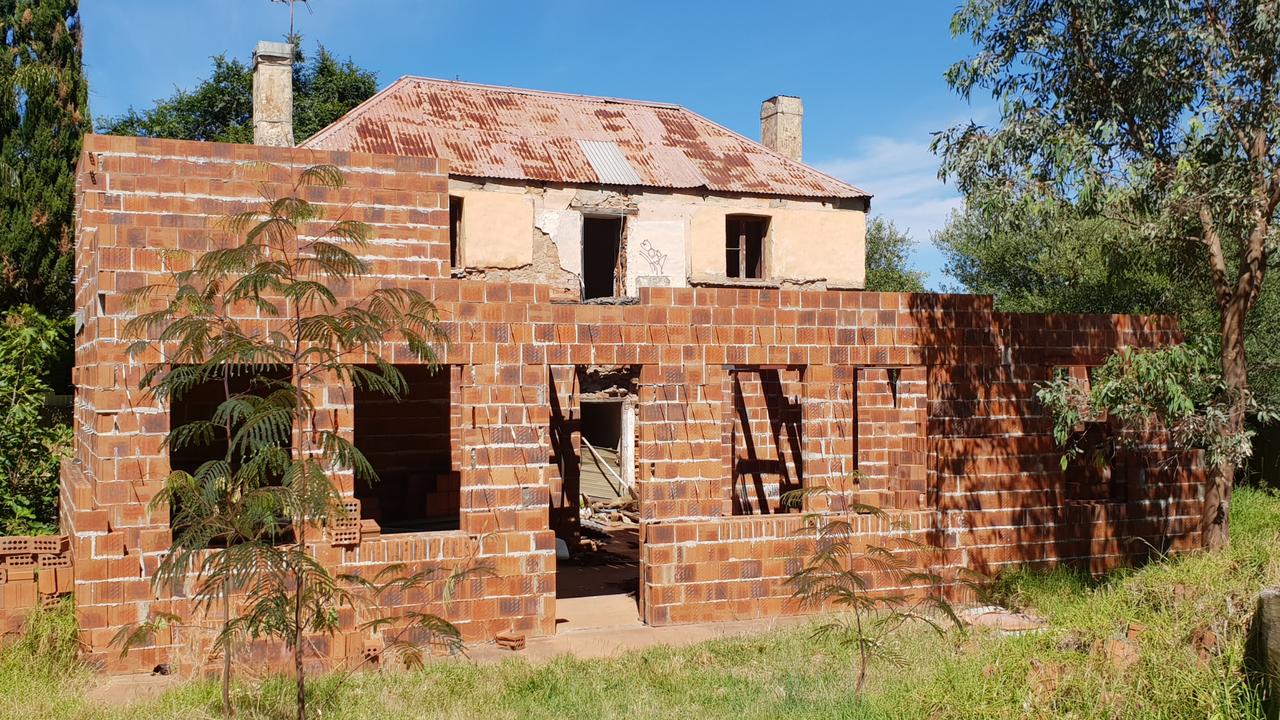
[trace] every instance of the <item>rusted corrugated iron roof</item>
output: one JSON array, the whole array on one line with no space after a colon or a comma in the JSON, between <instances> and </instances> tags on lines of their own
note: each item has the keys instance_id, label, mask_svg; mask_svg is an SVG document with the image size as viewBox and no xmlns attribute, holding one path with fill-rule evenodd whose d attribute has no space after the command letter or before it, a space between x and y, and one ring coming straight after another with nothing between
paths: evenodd
<instances>
[{"instance_id":1,"label":"rusted corrugated iron roof","mask_svg":"<svg viewBox=\"0 0 1280 720\"><path fill-rule=\"evenodd\" d=\"M451 174L464 177L518 179L577 184L613 184L668 188L699 188L726 193L833 198L870 197L864 191L783 156L677 105L554 93L405 76L306 141L302 147L443 158L450 160Z\"/></svg>"}]
</instances>

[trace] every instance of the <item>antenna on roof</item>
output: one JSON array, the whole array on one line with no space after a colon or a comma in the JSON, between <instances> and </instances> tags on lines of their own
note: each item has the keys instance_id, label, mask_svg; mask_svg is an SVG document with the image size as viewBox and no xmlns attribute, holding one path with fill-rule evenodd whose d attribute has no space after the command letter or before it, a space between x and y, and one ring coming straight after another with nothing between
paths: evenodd
<instances>
[{"instance_id":1,"label":"antenna on roof","mask_svg":"<svg viewBox=\"0 0 1280 720\"><path fill-rule=\"evenodd\" d=\"M290 23L288 37L289 42L295 42L296 35L295 30L295 6L299 3L303 4L307 9L309 13L312 12L309 4L309 0L269 0L275 4L288 4L290 13Z\"/></svg>"}]
</instances>

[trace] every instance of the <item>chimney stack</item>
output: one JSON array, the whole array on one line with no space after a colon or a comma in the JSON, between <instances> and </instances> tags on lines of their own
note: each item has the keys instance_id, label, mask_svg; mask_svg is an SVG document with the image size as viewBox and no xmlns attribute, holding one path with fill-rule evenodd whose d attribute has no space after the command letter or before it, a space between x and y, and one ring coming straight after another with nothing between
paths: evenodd
<instances>
[{"instance_id":1,"label":"chimney stack","mask_svg":"<svg viewBox=\"0 0 1280 720\"><path fill-rule=\"evenodd\" d=\"M764 101L761 108L761 143L770 149L796 162L800 162L802 158L802 129L803 107L800 97L780 95Z\"/></svg>"},{"instance_id":2,"label":"chimney stack","mask_svg":"<svg viewBox=\"0 0 1280 720\"><path fill-rule=\"evenodd\" d=\"M253 57L253 113L254 145L293 147L294 143L293 128L292 66L294 52L291 43L258 41Z\"/></svg>"}]
</instances>

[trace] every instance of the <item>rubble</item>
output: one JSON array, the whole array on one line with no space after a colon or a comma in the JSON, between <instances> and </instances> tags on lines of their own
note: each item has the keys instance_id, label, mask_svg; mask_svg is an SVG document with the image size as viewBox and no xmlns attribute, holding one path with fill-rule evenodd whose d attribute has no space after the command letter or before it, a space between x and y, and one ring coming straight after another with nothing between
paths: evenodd
<instances>
[{"instance_id":1,"label":"rubble","mask_svg":"<svg viewBox=\"0 0 1280 720\"><path fill-rule=\"evenodd\" d=\"M627 527L636 527L639 523L639 513L638 500L634 497L611 500L590 500L584 496L583 505L579 510L580 524L584 528L606 533L613 529Z\"/></svg>"},{"instance_id":2,"label":"rubble","mask_svg":"<svg viewBox=\"0 0 1280 720\"><path fill-rule=\"evenodd\" d=\"M1138 645L1135 641L1126 638L1114 637L1095 642L1095 650L1118 671L1123 672L1137 664L1140 659Z\"/></svg>"}]
</instances>

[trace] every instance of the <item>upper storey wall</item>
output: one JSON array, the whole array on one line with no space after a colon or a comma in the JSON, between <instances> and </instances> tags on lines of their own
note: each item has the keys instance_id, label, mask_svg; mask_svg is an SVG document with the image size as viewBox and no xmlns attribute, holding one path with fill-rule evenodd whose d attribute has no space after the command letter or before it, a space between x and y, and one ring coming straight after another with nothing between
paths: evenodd
<instances>
[{"instance_id":1,"label":"upper storey wall","mask_svg":"<svg viewBox=\"0 0 1280 720\"><path fill-rule=\"evenodd\" d=\"M620 267L626 294L635 297L639 288L739 284L820 289L856 289L865 286L865 200L828 200L734 196L674 191L582 187L452 178L449 195L462 200L460 264L455 273L474 278L531 282L552 286L554 298L579 299L584 273L584 217L614 217L623 219ZM726 275L726 218L735 214L766 219L764 278L743 283Z\"/></svg>"}]
</instances>

